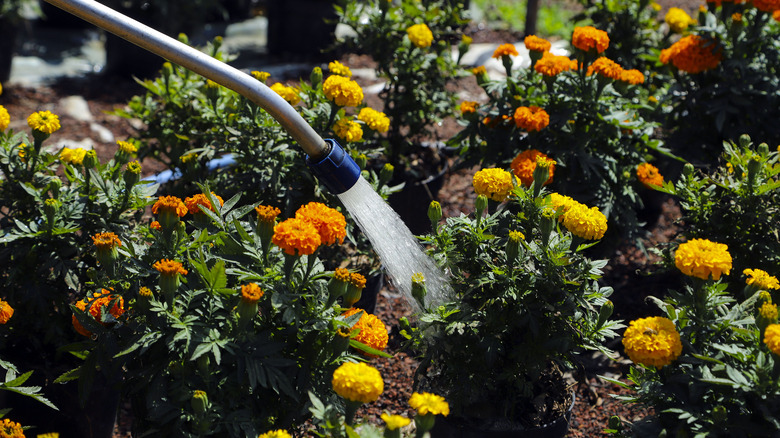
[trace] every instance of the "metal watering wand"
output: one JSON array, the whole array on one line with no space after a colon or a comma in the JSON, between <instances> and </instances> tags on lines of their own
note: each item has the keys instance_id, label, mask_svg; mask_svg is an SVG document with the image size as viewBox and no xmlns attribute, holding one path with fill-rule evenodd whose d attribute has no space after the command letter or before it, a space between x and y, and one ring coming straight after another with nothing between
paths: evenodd
<instances>
[{"instance_id":1,"label":"metal watering wand","mask_svg":"<svg viewBox=\"0 0 780 438\"><path fill-rule=\"evenodd\" d=\"M360 176L360 168L335 140L321 138L293 107L267 86L249 75L204 53L93 0L45 0L45 1L159 56L184 67L204 77L235 91L255 103L269 113L295 139L307 156L306 162L320 182L336 195L342 193L354 186Z\"/></svg>"}]
</instances>

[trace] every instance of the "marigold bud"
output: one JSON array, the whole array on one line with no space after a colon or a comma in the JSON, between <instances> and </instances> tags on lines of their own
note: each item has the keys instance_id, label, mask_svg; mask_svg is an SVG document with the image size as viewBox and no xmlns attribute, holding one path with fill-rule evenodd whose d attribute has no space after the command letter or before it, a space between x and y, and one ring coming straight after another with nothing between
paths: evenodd
<instances>
[{"instance_id":1,"label":"marigold bud","mask_svg":"<svg viewBox=\"0 0 780 438\"><path fill-rule=\"evenodd\" d=\"M312 88L316 89L322 82L323 77L323 73L322 69L318 66L314 68L310 76L310 80Z\"/></svg>"},{"instance_id":2,"label":"marigold bud","mask_svg":"<svg viewBox=\"0 0 780 438\"><path fill-rule=\"evenodd\" d=\"M488 201L487 197L483 195L479 195L476 200L475 202L475 206L477 217L482 217L483 213L487 207L488 203Z\"/></svg>"},{"instance_id":3,"label":"marigold bud","mask_svg":"<svg viewBox=\"0 0 780 438\"><path fill-rule=\"evenodd\" d=\"M769 147L767 143L761 143L760 145L759 143L758 150L759 154L763 157L765 157L768 155L769 151Z\"/></svg>"},{"instance_id":4,"label":"marigold bud","mask_svg":"<svg viewBox=\"0 0 780 438\"><path fill-rule=\"evenodd\" d=\"M203 414L207 412L209 408L209 403L206 391L199 390L195 390L193 394L191 400L191 406L193 410L196 414Z\"/></svg>"},{"instance_id":5,"label":"marigold bud","mask_svg":"<svg viewBox=\"0 0 780 438\"><path fill-rule=\"evenodd\" d=\"M614 305L611 300L607 300L601 307L599 310L598 318L596 326L596 329L600 329L612 314L614 310Z\"/></svg>"},{"instance_id":6,"label":"marigold bud","mask_svg":"<svg viewBox=\"0 0 780 438\"><path fill-rule=\"evenodd\" d=\"M84 165L86 169L93 169L99 165L99 161L97 157L97 154L95 150L88 150L85 154L83 161L83 165Z\"/></svg>"},{"instance_id":7,"label":"marigold bud","mask_svg":"<svg viewBox=\"0 0 780 438\"><path fill-rule=\"evenodd\" d=\"M380 185L384 185L388 183L392 179L394 171L394 166L389 163L385 163L380 173L379 178Z\"/></svg>"},{"instance_id":8,"label":"marigold bud","mask_svg":"<svg viewBox=\"0 0 780 438\"><path fill-rule=\"evenodd\" d=\"M433 200L429 205L427 213L428 217L431 222L433 231L436 231L439 222L443 216L442 211L441 204L437 201Z\"/></svg>"},{"instance_id":9,"label":"marigold bud","mask_svg":"<svg viewBox=\"0 0 780 438\"><path fill-rule=\"evenodd\" d=\"M425 298L427 294L427 290L424 275L419 272L412 275L411 279L412 283L412 295L421 307L425 308Z\"/></svg>"}]
</instances>

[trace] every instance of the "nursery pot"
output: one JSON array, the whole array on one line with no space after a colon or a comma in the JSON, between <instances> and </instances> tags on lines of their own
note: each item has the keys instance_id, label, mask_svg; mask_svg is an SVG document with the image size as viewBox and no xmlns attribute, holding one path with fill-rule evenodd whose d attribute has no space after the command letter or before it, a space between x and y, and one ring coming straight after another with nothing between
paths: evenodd
<instances>
[{"instance_id":1,"label":"nursery pot","mask_svg":"<svg viewBox=\"0 0 780 438\"><path fill-rule=\"evenodd\" d=\"M19 31L19 26L12 20L0 18L0 40L3 42L0 46L0 84L5 83L10 77L12 62L15 50L16 42Z\"/></svg>"},{"instance_id":2,"label":"nursery pot","mask_svg":"<svg viewBox=\"0 0 780 438\"><path fill-rule=\"evenodd\" d=\"M446 175L449 169L449 164L446 159L441 161L442 165L440 169L434 170L427 176L420 178L409 172L396 172L401 174L394 177L390 182L391 186L403 183L405 184L402 190L389 196L388 203L398 214L413 234L420 235L431 231L431 224L427 213L430 202L438 199L438 194L443 186Z\"/></svg>"},{"instance_id":3,"label":"nursery pot","mask_svg":"<svg viewBox=\"0 0 780 438\"><path fill-rule=\"evenodd\" d=\"M268 29L267 38L269 53L276 55L282 54L305 55L320 55L334 40L337 16L334 7L334 0L288 0L268 2Z\"/></svg>"},{"instance_id":4,"label":"nursery pot","mask_svg":"<svg viewBox=\"0 0 780 438\"><path fill-rule=\"evenodd\" d=\"M431 438L564 438L568 431L576 397L575 393L571 392L571 403L564 415L549 423L534 428L525 428L517 423L488 422L493 425L501 424L497 427L487 425L487 422L479 422L469 418L451 416L447 417L437 416L434 427L431 431Z\"/></svg>"}]
</instances>

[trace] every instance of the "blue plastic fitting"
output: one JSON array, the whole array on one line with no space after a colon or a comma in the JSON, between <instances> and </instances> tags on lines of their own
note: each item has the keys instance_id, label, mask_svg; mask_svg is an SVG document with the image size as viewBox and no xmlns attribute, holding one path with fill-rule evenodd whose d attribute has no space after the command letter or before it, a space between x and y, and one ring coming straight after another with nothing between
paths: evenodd
<instances>
[{"instance_id":1,"label":"blue plastic fitting","mask_svg":"<svg viewBox=\"0 0 780 438\"><path fill-rule=\"evenodd\" d=\"M330 146L330 150L327 155L318 162L314 163L308 155L306 161L312 172L318 179L325 186L334 194L340 194L350 189L357 181L361 174L361 170L357 164L334 139L325 139L324 141Z\"/></svg>"}]
</instances>

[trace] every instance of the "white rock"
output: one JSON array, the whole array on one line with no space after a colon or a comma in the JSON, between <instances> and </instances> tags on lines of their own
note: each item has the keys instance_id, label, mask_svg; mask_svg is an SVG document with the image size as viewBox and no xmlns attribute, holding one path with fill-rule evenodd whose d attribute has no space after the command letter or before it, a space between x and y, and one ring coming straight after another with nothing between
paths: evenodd
<instances>
[{"instance_id":1,"label":"white rock","mask_svg":"<svg viewBox=\"0 0 780 438\"><path fill-rule=\"evenodd\" d=\"M107 128L97 123L90 123L90 129L98 135L100 142L105 143L115 143L115 138L112 132Z\"/></svg>"},{"instance_id":2,"label":"white rock","mask_svg":"<svg viewBox=\"0 0 780 438\"><path fill-rule=\"evenodd\" d=\"M70 96L62 99L59 101L63 115L67 115L77 120L85 122L90 122L94 120L89 108L87 101L81 96Z\"/></svg>"}]
</instances>

